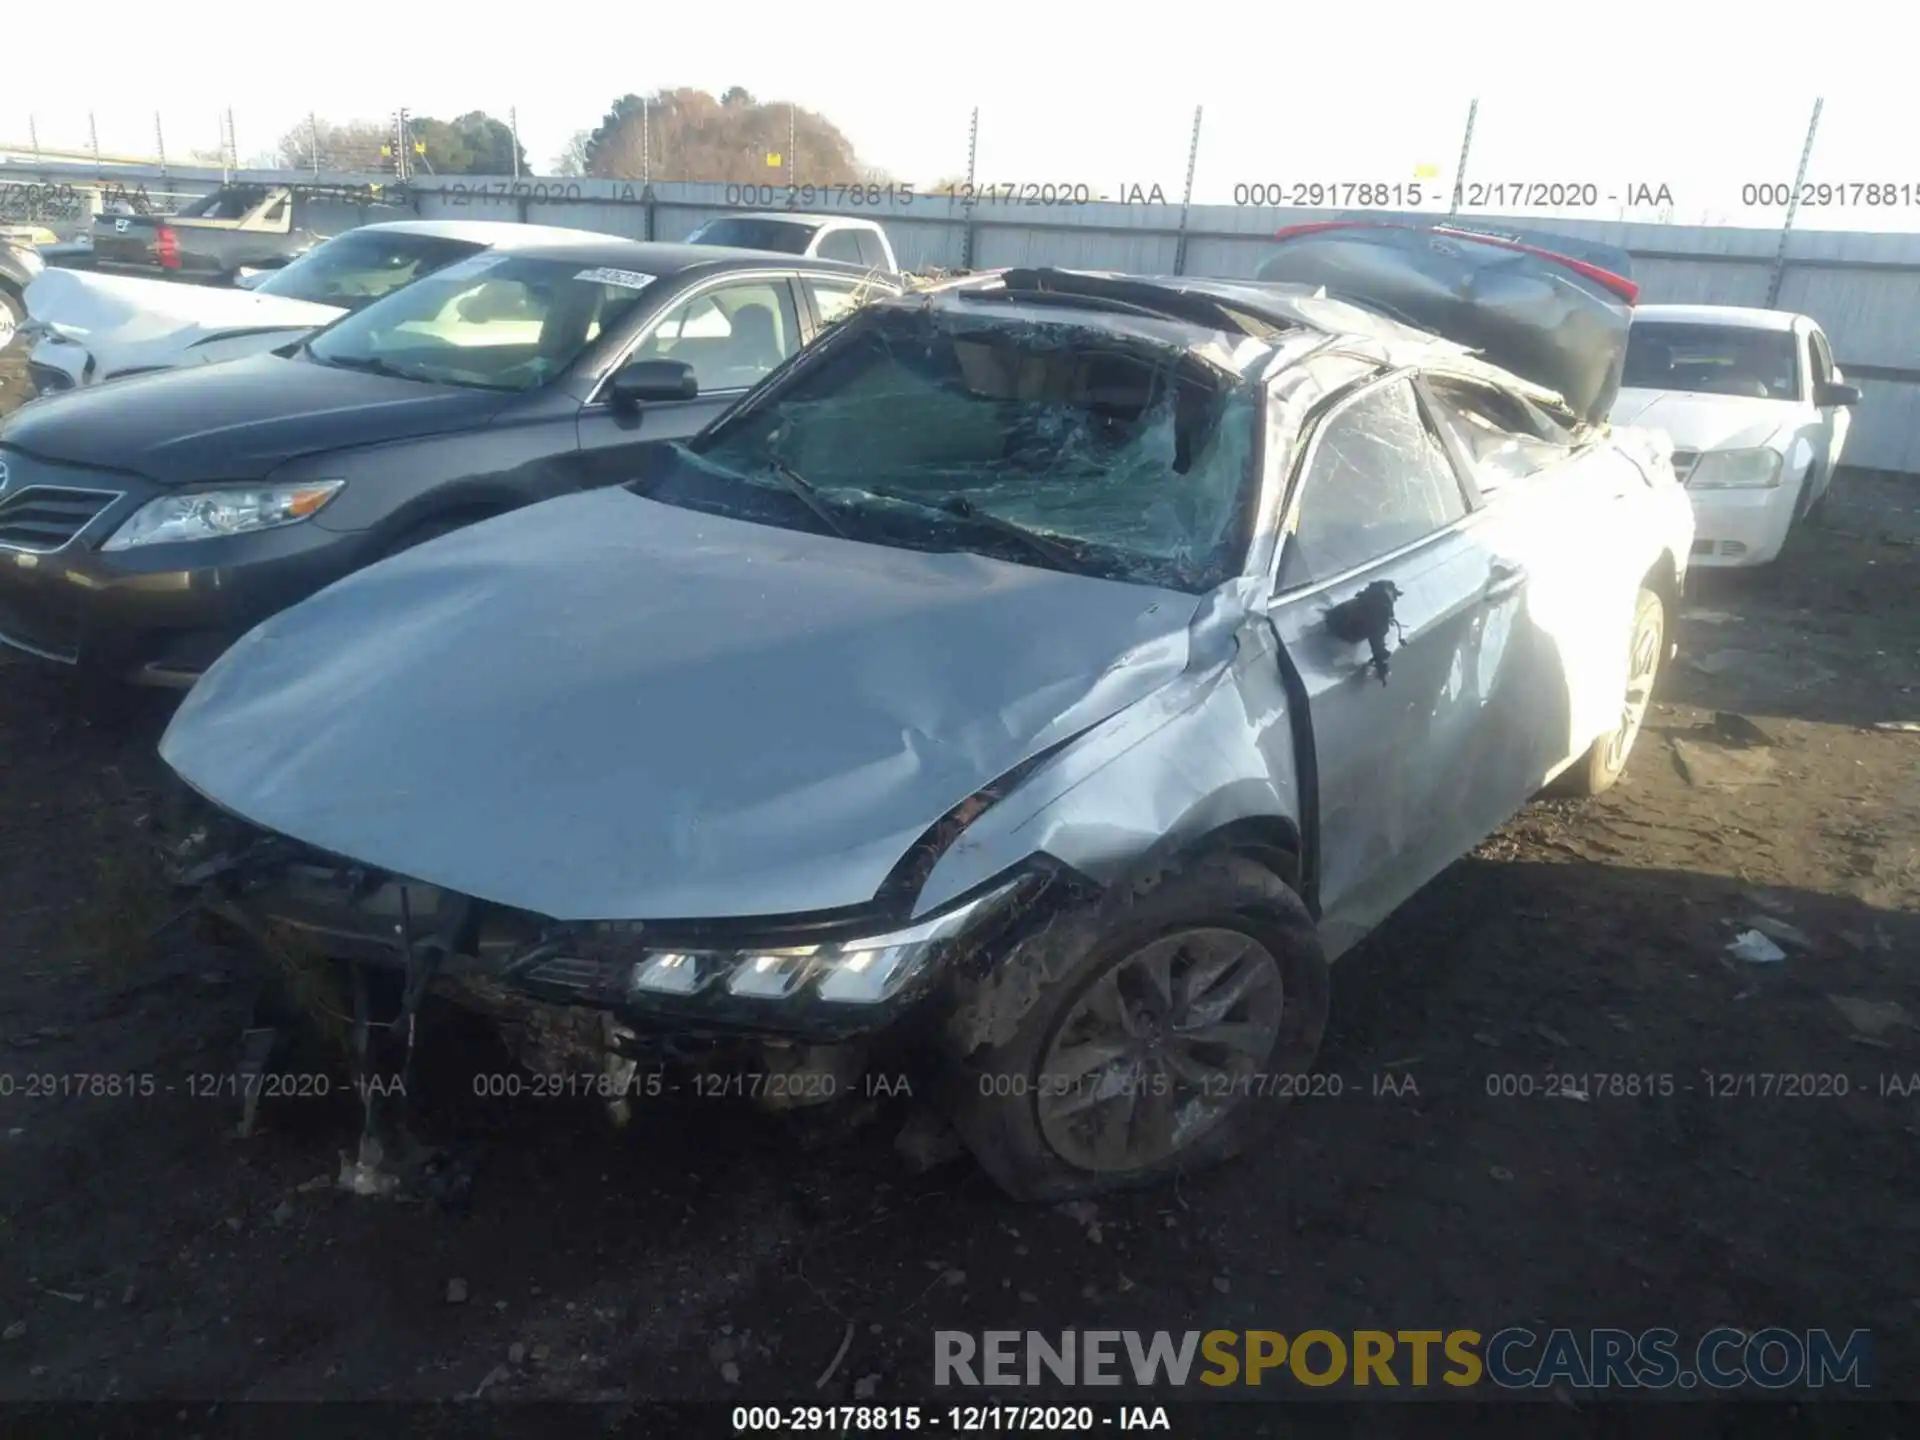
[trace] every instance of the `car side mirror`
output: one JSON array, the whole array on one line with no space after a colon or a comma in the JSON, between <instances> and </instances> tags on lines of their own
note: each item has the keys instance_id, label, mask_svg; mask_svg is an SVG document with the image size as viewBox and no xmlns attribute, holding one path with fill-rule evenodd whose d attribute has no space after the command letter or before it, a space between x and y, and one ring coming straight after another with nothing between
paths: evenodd
<instances>
[{"instance_id":1,"label":"car side mirror","mask_svg":"<svg viewBox=\"0 0 1920 1440\"><path fill-rule=\"evenodd\" d=\"M1827 382L1819 387L1816 397L1816 404L1819 408L1836 407L1849 407L1859 404L1863 397L1860 388L1850 384L1834 382Z\"/></svg>"},{"instance_id":2,"label":"car side mirror","mask_svg":"<svg viewBox=\"0 0 1920 1440\"><path fill-rule=\"evenodd\" d=\"M632 361L615 374L608 387L608 397L613 402L631 405L646 401L670 401L695 399L698 393L697 379L691 366L682 361L649 359Z\"/></svg>"}]
</instances>

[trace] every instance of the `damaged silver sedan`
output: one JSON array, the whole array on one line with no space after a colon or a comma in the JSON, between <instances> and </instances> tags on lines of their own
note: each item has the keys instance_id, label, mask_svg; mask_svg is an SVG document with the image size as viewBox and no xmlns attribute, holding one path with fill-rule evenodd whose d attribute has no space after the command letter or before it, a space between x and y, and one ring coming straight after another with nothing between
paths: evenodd
<instances>
[{"instance_id":1,"label":"damaged silver sedan","mask_svg":"<svg viewBox=\"0 0 1920 1440\"><path fill-rule=\"evenodd\" d=\"M1670 645L1691 537L1690 509L1657 442L1606 427L1633 290L1617 273L1512 241L1361 226L1279 247L1297 273L1265 283L1012 270L862 309L691 442L662 447L634 482L486 522L356 574L250 632L191 691L161 749L203 809L180 853L208 905L278 957L312 956L358 982L385 975L408 1017L428 992L496 1017L519 1042L619 1083L662 1064L789 1078L757 1089L790 1105L848 1095L876 1069L924 1078L980 1164L1014 1197L1056 1199L1160 1178L1243 1150L1311 1070L1328 1014L1328 963L1551 782L1591 794L1620 776ZM1439 336L1467 312L1474 351Z\"/></svg>"}]
</instances>

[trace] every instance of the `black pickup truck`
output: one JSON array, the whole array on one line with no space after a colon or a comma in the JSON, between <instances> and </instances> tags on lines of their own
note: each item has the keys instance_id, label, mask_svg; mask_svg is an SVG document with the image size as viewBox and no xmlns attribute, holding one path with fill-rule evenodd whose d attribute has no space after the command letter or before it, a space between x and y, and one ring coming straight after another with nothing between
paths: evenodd
<instances>
[{"instance_id":1,"label":"black pickup truck","mask_svg":"<svg viewBox=\"0 0 1920 1440\"><path fill-rule=\"evenodd\" d=\"M224 187L170 215L102 212L93 221L91 264L98 270L215 283L232 283L244 268L279 268L324 240L364 224L418 217L417 205L401 187L242 184Z\"/></svg>"}]
</instances>

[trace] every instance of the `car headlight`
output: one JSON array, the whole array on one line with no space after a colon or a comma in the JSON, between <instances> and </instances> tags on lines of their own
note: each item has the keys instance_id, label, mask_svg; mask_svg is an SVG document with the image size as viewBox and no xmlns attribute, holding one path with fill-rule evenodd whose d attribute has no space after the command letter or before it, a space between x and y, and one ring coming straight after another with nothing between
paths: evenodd
<instances>
[{"instance_id":1,"label":"car headlight","mask_svg":"<svg viewBox=\"0 0 1920 1440\"><path fill-rule=\"evenodd\" d=\"M1701 455L1688 480L1689 489L1762 488L1777 487L1781 482L1782 456L1778 451L1766 447L1739 450L1709 451Z\"/></svg>"},{"instance_id":2,"label":"car headlight","mask_svg":"<svg viewBox=\"0 0 1920 1440\"><path fill-rule=\"evenodd\" d=\"M126 520L103 545L104 550L117 551L148 544L193 541L274 528L306 520L326 506L345 485L343 479L302 484L225 489L162 497L148 503Z\"/></svg>"},{"instance_id":3,"label":"car headlight","mask_svg":"<svg viewBox=\"0 0 1920 1440\"><path fill-rule=\"evenodd\" d=\"M732 996L773 1000L785 999L810 986L818 1000L836 1004L872 1005L892 998L928 968L944 946L997 906L1022 882L1018 879L919 924L888 933L824 945L747 951L657 952L633 965L628 987L637 994L687 998L717 988Z\"/></svg>"}]
</instances>

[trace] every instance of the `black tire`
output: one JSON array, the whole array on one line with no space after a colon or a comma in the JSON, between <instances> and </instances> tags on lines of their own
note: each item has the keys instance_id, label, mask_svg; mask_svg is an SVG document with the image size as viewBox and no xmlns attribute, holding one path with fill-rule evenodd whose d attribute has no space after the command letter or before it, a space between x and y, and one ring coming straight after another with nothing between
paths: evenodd
<instances>
[{"instance_id":1,"label":"black tire","mask_svg":"<svg viewBox=\"0 0 1920 1440\"><path fill-rule=\"evenodd\" d=\"M1644 722L1645 708L1616 753L1614 742L1619 730L1597 737L1584 755L1549 787L1549 793L1563 797L1584 798L1596 796L1613 787L1623 773ZM1643 587L1638 594L1627 644L1629 655L1629 693L1631 697L1635 651L1646 621L1659 626L1654 639L1653 673L1648 677L1643 707L1650 707L1652 690L1665 659L1665 646L1671 627L1664 600L1656 591Z\"/></svg>"},{"instance_id":2,"label":"black tire","mask_svg":"<svg viewBox=\"0 0 1920 1440\"><path fill-rule=\"evenodd\" d=\"M1299 897L1272 870L1241 854L1211 853L1175 862L1095 901L1060 911L1024 936L984 980L960 986L945 1034L947 1106L956 1128L982 1167L1006 1194L1021 1201L1053 1201L1150 1184L1219 1163L1241 1152L1270 1128L1289 1095L1309 1092L1300 1084L1318 1053L1328 1014L1329 973L1311 918ZM1253 941L1250 964L1277 972L1278 1014L1270 1046L1245 1070L1251 1080L1205 1091L1220 1102L1217 1119L1190 1140L1149 1163L1098 1168L1070 1159L1050 1139L1042 1114L1045 1062L1055 1040L1097 983L1116 976L1154 942L1200 928Z\"/></svg>"}]
</instances>

